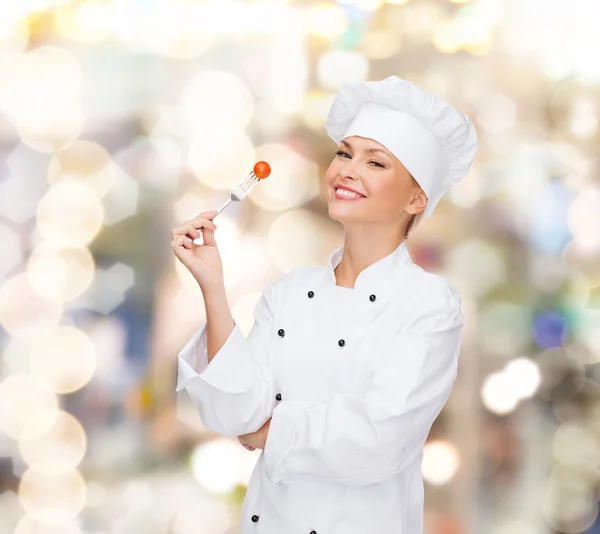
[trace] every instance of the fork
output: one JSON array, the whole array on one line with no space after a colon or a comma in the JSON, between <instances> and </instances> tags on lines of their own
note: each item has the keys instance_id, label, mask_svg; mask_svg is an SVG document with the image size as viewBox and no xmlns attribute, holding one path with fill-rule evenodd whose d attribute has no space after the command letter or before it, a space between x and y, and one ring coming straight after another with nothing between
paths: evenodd
<instances>
[{"instance_id":1,"label":"fork","mask_svg":"<svg viewBox=\"0 0 600 534\"><path fill-rule=\"evenodd\" d=\"M217 214L213 218L213 219L223 211L231 202L235 201L239 202L247 197L249 193L256 185L261 180L255 173L253 169L245 178L231 189L229 193L229 199L217 210ZM202 231L200 228L201 237L193 240L195 244L199 245L203 244Z\"/></svg>"},{"instance_id":2,"label":"fork","mask_svg":"<svg viewBox=\"0 0 600 534\"><path fill-rule=\"evenodd\" d=\"M215 217L219 214L233 201L240 201L246 198L249 193L260 180L253 170L238 184L237 183L229 193L229 198L217 211Z\"/></svg>"}]
</instances>

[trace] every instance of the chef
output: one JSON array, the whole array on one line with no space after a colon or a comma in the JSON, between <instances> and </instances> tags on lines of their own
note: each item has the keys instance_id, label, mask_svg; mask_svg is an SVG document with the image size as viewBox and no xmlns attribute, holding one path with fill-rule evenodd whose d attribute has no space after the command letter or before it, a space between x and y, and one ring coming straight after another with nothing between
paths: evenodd
<instances>
[{"instance_id":1,"label":"chef","mask_svg":"<svg viewBox=\"0 0 600 534\"><path fill-rule=\"evenodd\" d=\"M471 120L447 102L394 75L380 81L346 83L336 95L325 123L328 135L337 143L326 176L329 215L345 226L345 244L333 252L325 266L300 266L268 284L254 310L255 323L246 339L236 322L210 361L208 355L208 323L203 323L179 353L177 392L186 388L205 427L224 436L236 437L248 448L261 448L242 507L241 534L421 534L423 527L424 491L421 467L424 444L432 425L449 396L456 377L463 318L460 295L442 276L427 272L413 262L406 245L406 227L416 216L428 217L448 189L468 174L476 151L477 137ZM212 211L173 231L173 249L180 260L193 272L203 288L223 282L214 276L217 252ZM222 288L204 296L211 328L217 328L219 314L230 314L226 304L214 302L225 293ZM195 246L186 236L194 238L201 227L205 244ZM214 247L199 252L195 247Z\"/></svg>"}]
</instances>

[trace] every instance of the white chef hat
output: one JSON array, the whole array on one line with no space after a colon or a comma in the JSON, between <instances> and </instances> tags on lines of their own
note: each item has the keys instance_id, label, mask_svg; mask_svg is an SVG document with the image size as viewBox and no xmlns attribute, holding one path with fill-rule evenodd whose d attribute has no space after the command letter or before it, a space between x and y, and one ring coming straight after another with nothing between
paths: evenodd
<instances>
[{"instance_id":1,"label":"white chef hat","mask_svg":"<svg viewBox=\"0 0 600 534\"><path fill-rule=\"evenodd\" d=\"M477 149L477 136L474 126L469 118L446 101L427 92L415 84L393 75L380 81L368 82L350 82L342 85L333 102L326 120L326 129L329 136L338 144L342 139L355 135L372 139L383 145L396 156L419 184L429 199L423 214L423 218L429 218L434 208L450 187L468 174Z\"/></svg>"}]
</instances>

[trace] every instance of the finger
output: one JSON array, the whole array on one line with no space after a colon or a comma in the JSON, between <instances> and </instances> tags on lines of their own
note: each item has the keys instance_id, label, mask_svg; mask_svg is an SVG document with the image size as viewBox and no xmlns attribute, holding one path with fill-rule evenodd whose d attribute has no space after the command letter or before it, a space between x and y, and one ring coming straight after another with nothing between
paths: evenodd
<instances>
[{"instance_id":1,"label":"finger","mask_svg":"<svg viewBox=\"0 0 600 534\"><path fill-rule=\"evenodd\" d=\"M178 227L172 229L172 237L174 240L176 236L181 235L186 235L191 238L195 238L199 237L199 233L197 229L189 222L187 222Z\"/></svg>"},{"instance_id":2,"label":"finger","mask_svg":"<svg viewBox=\"0 0 600 534\"><path fill-rule=\"evenodd\" d=\"M209 211L203 212L198 215L197 217L204 217L211 220L217 215L218 211L216 210L211 210Z\"/></svg>"},{"instance_id":3,"label":"finger","mask_svg":"<svg viewBox=\"0 0 600 534\"><path fill-rule=\"evenodd\" d=\"M217 227L216 224L207 218L200 216L185 222L184 225L190 224L197 229L209 229L214 231Z\"/></svg>"},{"instance_id":4,"label":"finger","mask_svg":"<svg viewBox=\"0 0 600 534\"><path fill-rule=\"evenodd\" d=\"M210 228L203 228L202 232L203 236L203 241L204 245L213 246L213 247L217 247L217 243L216 242L214 233L214 229Z\"/></svg>"},{"instance_id":5,"label":"finger","mask_svg":"<svg viewBox=\"0 0 600 534\"><path fill-rule=\"evenodd\" d=\"M181 225L183 226L176 227L172 229L172 239L174 240L180 235L185 235L187 234L189 230L184 226L186 225Z\"/></svg>"},{"instance_id":6,"label":"finger","mask_svg":"<svg viewBox=\"0 0 600 534\"><path fill-rule=\"evenodd\" d=\"M192 224L194 228L202 229L203 240L203 244L209 246L218 247L214 236L214 232L217 227L213 222L206 218L200 216L186 222Z\"/></svg>"},{"instance_id":7,"label":"finger","mask_svg":"<svg viewBox=\"0 0 600 534\"><path fill-rule=\"evenodd\" d=\"M190 242L186 236L180 234L176 236L172 243L176 246L181 246L187 249L192 249L193 247L192 243Z\"/></svg>"},{"instance_id":8,"label":"finger","mask_svg":"<svg viewBox=\"0 0 600 534\"><path fill-rule=\"evenodd\" d=\"M205 228L209 228L216 229L216 225L211 221L207 218L198 216L196 218L186 221L179 226L172 229L172 236L174 239L175 235L190 233L189 234L194 237L194 232L200 229Z\"/></svg>"},{"instance_id":9,"label":"finger","mask_svg":"<svg viewBox=\"0 0 600 534\"><path fill-rule=\"evenodd\" d=\"M193 249L193 245L186 235L181 235L180 238L180 243L184 248L189 249Z\"/></svg>"},{"instance_id":10,"label":"finger","mask_svg":"<svg viewBox=\"0 0 600 534\"><path fill-rule=\"evenodd\" d=\"M205 214L201 214L185 222L192 222L197 228L199 225L208 226L217 226L212 220L216 214L216 212L209 212L209 215Z\"/></svg>"},{"instance_id":11,"label":"finger","mask_svg":"<svg viewBox=\"0 0 600 534\"><path fill-rule=\"evenodd\" d=\"M201 234L200 233L191 223L187 223L183 226L188 229L187 235L188 235L192 238L199 238Z\"/></svg>"}]
</instances>

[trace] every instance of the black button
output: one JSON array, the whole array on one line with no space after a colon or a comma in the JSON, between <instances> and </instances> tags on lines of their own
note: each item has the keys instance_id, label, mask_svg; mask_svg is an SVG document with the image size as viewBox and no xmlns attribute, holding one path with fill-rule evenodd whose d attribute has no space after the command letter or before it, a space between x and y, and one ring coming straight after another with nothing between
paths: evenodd
<instances>
[{"instance_id":1,"label":"black button","mask_svg":"<svg viewBox=\"0 0 600 534\"><path fill-rule=\"evenodd\" d=\"M313 530L313 531L310 532L310 534L317 534L317 532Z\"/></svg>"},{"instance_id":2,"label":"black button","mask_svg":"<svg viewBox=\"0 0 600 534\"><path fill-rule=\"evenodd\" d=\"M308 297L311 298L313 298L314 294L314 293L311 289L308 293Z\"/></svg>"},{"instance_id":3,"label":"black button","mask_svg":"<svg viewBox=\"0 0 600 534\"><path fill-rule=\"evenodd\" d=\"M281 401L282 399L282 397L280 393L279 392L276 396L276 400Z\"/></svg>"},{"instance_id":4,"label":"black button","mask_svg":"<svg viewBox=\"0 0 600 534\"><path fill-rule=\"evenodd\" d=\"M252 521L255 522L257 522L259 520L259 516L257 515L253 515L252 517Z\"/></svg>"},{"instance_id":5,"label":"black button","mask_svg":"<svg viewBox=\"0 0 600 534\"><path fill-rule=\"evenodd\" d=\"M282 329L279 329L278 331L278 335L282 337L284 337L285 333L286 332Z\"/></svg>"},{"instance_id":6,"label":"black button","mask_svg":"<svg viewBox=\"0 0 600 534\"><path fill-rule=\"evenodd\" d=\"M375 294L371 294L369 298L371 302L374 302L376 300L376 296Z\"/></svg>"},{"instance_id":7,"label":"black button","mask_svg":"<svg viewBox=\"0 0 600 534\"><path fill-rule=\"evenodd\" d=\"M342 339L341 338L338 342L339 346L343 346L345 345L345 341Z\"/></svg>"}]
</instances>

